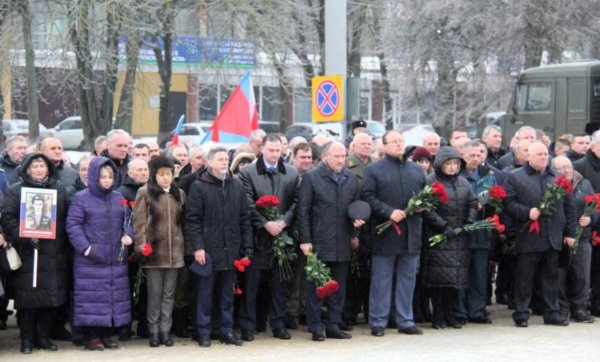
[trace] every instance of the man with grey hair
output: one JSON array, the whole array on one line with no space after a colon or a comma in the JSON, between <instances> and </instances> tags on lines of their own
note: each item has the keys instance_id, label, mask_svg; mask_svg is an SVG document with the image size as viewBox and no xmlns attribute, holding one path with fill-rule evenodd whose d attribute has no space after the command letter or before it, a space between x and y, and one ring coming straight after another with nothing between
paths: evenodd
<instances>
[{"instance_id":1,"label":"man with grey hair","mask_svg":"<svg viewBox=\"0 0 600 362\"><path fill-rule=\"evenodd\" d=\"M589 148L584 157L573 163L574 170L579 172L583 177L591 182L593 188L596 192L600 191L600 134L597 130L592 137L592 141ZM591 286L591 314L594 316L600 316L600 248L593 248L592 255ZM592 230L600 234L600 223L592 224Z\"/></svg>"},{"instance_id":2,"label":"man with grey hair","mask_svg":"<svg viewBox=\"0 0 600 362\"><path fill-rule=\"evenodd\" d=\"M130 137L128 133L121 129L114 129L107 133L107 140L108 144L106 149L101 152L100 156L106 157L112 160L116 165L121 177L120 178L121 182L124 180L127 173L127 165L131 160L131 156L127 153L129 145Z\"/></svg>"},{"instance_id":3,"label":"man with grey hair","mask_svg":"<svg viewBox=\"0 0 600 362\"><path fill-rule=\"evenodd\" d=\"M519 141L526 140L532 143L536 142L536 132L534 128L530 126L523 126L516 132L515 137L517 142ZM514 149L513 152L510 152L503 156L498 162L498 168L503 169L508 166L514 162L515 154L514 156ZM548 160L550 166L551 157Z\"/></svg>"},{"instance_id":4,"label":"man with grey hair","mask_svg":"<svg viewBox=\"0 0 600 362\"><path fill-rule=\"evenodd\" d=\"M262 145L264 137L267 135L266 132L261 129L256 129L251 132L248 144L249 144L253 151L253 152L257 157L261 155L262 151Z\"/></svg>"},{"instance_id":5,"label":"man with grey hair","mask_svg":"<svg viewBox=\"0 0 600 362\"><path fill-rule=\"evenodd\" d=\"M16 134L15 136L12 136L5 141L6 150L0 155L0 167L4 170L7 180L10 180L12 175L14 171L22 162L26 153L27 145L25 138Z\"/></svg>"},{"instance_id":6,"label":"man with grey hair","mask_svg":"<svg viewBox=\"0 0 600 362\"><path fill-rule=\"evenodd\" d=\"M107 137L103 135L97 137L94 142L94 150L91 155L98 156L108 147Z\"/></svg>"},{"instance_id":7,"label":"man with grey hair","mask_svg":"<svg viewBox=\"0 0 600 362\"><path fill-rule=\"evenodd\" d=\"M486 162L497 168L498 168L498 162L503 156L507 154L508 150L502 145L502 141L503 137L501 127L494 125L488 125L484 130L482 135L482 139L485 144L487 148L487 157Z\"/></svg>"},{"instance_id":8,"label":"man with grey hair","mask_svg":"<svg viewBox=\"0 0 600 362\"><path fill-rule=\"evenodd\" d=\"M235 277L233 261L252 254L252 232L250 210L244 186L240 180L234 178L229 170L229 162L227 150L219 146L210 149L206 158L208 167L201 170L189 193L185 218L186 233L194 251L195 263L209 268L209 275L200 273L198 277L196 326L199 334L198 343L200 347L211 347L210 334L214 331L211 322L213 300L218 299L219 325L214 325L214 329L219 329L221 343L240 346L244 343L233 332L233 293Z\"/></svg>"},{"instance_id":9,"label":"man with grey hair","mask_svg":"<svg viewBox=\"0 0 600 362\"><path fill-rule=\"evenodd\" d=\"M440 148L440 140L441 142L440 136L435 133L430 133L425 136L423 143L423 147L425 147L430 153L433 159L435 156L439 150Z\"/></svg>"}]
</instances>

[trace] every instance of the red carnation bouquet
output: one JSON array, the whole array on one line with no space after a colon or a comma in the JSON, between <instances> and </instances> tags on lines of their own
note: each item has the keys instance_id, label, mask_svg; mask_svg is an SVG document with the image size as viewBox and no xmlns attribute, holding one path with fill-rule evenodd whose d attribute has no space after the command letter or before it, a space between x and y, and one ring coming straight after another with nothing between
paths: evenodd
<instances>
[{"instance_id":1,"label":"red carnation bouquet","mask_svg":"<svg viewBox=\"0 0 600 362\"><path fill-rule=\"evenodd\" d=\"M294 247L294 240L288 235L287 230L283 230L281 233L274 237L273 242L273 252L278 261L281 281L286 281L291 279L293 275L293 271L290 264L290 260L295 260L297 256ZM256 207L260 209L265 217L270 221L279 221L283 220L283 215L279 213L277 206L279 206L279 199L275 196L269 195L271 196L263 196L256 201Z\"/></svg>"},{"instance_id":2,"label":"red carnation bouquet","mask_svg":"<svg viewBox=\"0 0 600 362\"><path fill-rule=\"evenodd\" d=\"M128 202L127 200L123 199L120 203L124 208L123 234L121 235L123 236L127 235L128 229L132 222L134 210L137 205L135 201ZM125 248L125 244L121 244L119 256L118 260L121 264L123 261L123 256ZM131 208L131 213L128 218L127 210L129 206L130 210Z\"/></svg>"},{"instance_id":3,"label":"red carnation bouquet","mask_svg":"<svg viewBox=\"0 0 600 362\"><path fill-rule=\"evenodd\" d=\"M505 230L505 225L501 224L498 215L494 215L486 219L477 221L471 224L468 224L458 228L454 229L455 234L458 235L465 232L469 232L481 230L491 230L496 229L501 235ZM430 248L436 245L447 241L447 236L446 232L429 238L430 244Z\"/></svg>"},{"instance_id":4,"label":"red carnation bouquet","mask_svg":"<svg viewBox=\"0 0 600 362\"><path fill-rule=\"evenodd\" d=\"M128 258L128 262L132 262L137 259L139 264L134 285L134 291L133 293L134 303L137 304L139 300L140 290L141 285L145 277L142 266L146 264L146 259L151 253L152 255L153 250L150 244L145 244L143 250L139 253L134 253Z\"/></svg>"},{"instance_id":5,"label":"red carnation bouquet","mask_svg":"<svg viewBox=\"0 0 600 362\"><path fill-rule=\"evenodd\" d=\"M445 203L450 199L443 185L437 181L430 185L426 186L420 193L411 197L404 212L407 216L423 210L429 211L441 203ZM377 234L379 235L386 231L391 226L393 226L397 234L401 235L400 227L393 220L389 220L377 226Z\"/></svg>"},{"instance_id":6,"label":"red carnation bouquet","mask_svg":"<svg viewBox=\"0 0 600 362\"><path fill-rule=\"evenodd\" d=\"M541 215L550 215L551 211L555 211L555 201L573 192L573 186L564 176L560 175L555 180L554 184L549 187L544 194L542 200L538 209ZM529 232L536 231L539 237L540 226L539 228L539 220L530 220L525 223L521 229L521 233L524 233L529 227Z\"/></svg>"},{"instance_id":7,"label":"red carnation bouquet","mask_svg":"<svg viewBox=\"0 0 600 362\"><path fill-rule=\"evenodd\" d=\"M495 215L496 214L501 214L503 211L503 201L506 197L506 191L499 185L497 185L489 189L489 194L491 198L488 204L489 205L494 208Z\"/></svg>"},{"instance_id":8,"label":"red carnation bouquet","mask_svg":"<svg viewBox=\"0 0 600 362\"><path fill-rule=\"evenodd\" d=\"M586 205L583 216L589 217L595 212L600 212L600 192L595 194L586 196L585 199ZM576 251L579 244L579 241L583 231L583 228L578 222L576 232L575 241L572 247L572 253L576 255Z\"/></svg>"},{"instance_id":9,"label":"red carnation bouquet","mask_svg":"<svg viewBox=\"0 0 600 362\"><path fill-rule=\"evenodd\" d=\"M245 267L249 266L251 263L249 259L248 258L244 258L240 260L234 260L234 267L238 269L239 272L245 272Z\"/></svg>"},{"instance_id":10,"label":"red carnation bouquet","mask_svg":"<svg viewBox=\"0 0 600 362\"><path fill-rule=\"evenodd\" d=\"M307 256L307 260L305 268L307 280L309 281L313 281L317 287L317 294L318 298L324 298L334 293L339 289L339 285L337 281L333 280L332 281L330 268L317 258L316 254L310 251Z\"/></svg>"},{"instance_id":11,"label":"red carnation bouquet","mask_svg":"<svg viewBox=\"0 0 600 362\"><path fill-rule=\"evenodd\" d=\"M599 245L600 243L600 236L594 231L592 235L592 239L591 244L593 246Z\"/></svg>"}]
</instances>

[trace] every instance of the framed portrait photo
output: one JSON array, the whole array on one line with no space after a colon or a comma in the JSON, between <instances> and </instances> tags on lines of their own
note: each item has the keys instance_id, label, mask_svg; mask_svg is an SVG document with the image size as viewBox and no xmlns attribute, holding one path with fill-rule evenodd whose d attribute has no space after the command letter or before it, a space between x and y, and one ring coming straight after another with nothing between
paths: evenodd
<instances>
[{"instance_id":1,"label":"framed portrait photo","mask_svg":"<svg viewBox=\"0 0 600 362\"><path fill-rule=\"evenodd\" d=\"M32 188L28 188L22 187L21 192L20 225L19 235L24 238L55 239L56 235L57 191L55 190Z\"/></svg>"}]
</instances>

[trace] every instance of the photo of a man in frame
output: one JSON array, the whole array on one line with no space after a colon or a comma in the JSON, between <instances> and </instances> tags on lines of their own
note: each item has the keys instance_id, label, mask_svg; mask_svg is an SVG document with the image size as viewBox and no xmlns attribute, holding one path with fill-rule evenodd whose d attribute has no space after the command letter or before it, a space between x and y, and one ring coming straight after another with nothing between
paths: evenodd
<instances>
[{"instance_id":1,"label":"photo of a man in frame","mask_svg":"<svg viewBox=\"0 0 600 362\"><path fill-rule=\"evenodd\" d=\"M27 213L26 218L25 228L32 230L51 230L52 228L51 215L46 208L45 195L36 194L32 197L31 202L31 208L28 204L27 210L32 210Z\"/></svg>"}]
</instances>

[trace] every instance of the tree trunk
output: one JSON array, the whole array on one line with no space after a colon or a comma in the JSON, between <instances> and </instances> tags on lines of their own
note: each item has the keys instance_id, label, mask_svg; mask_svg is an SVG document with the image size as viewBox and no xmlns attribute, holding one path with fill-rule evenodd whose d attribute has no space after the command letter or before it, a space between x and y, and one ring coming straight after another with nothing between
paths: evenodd
<instances>
[{"instance_id":1,"label":"tree trunk","mask_svg":"<svg viewBox=\"0 0 600 362\"><path fill-rule=\"evenodd\" d=\"M119 7L113 3L107 11L106 20L107 25L106 28L106 57L104 77L104 83L100 113L100 118L98 126L99 133L102 135L106 134L112 127L112 120L114 112L114 100L117 82L119 61L118 56L118 47L120 35L119 16ZM94 145L88 144L89 147Z\"/></svg>"},{"instance_id":2,"label":"tree trunk","mask_svg":"<svg viewBox=\"0 0 600 362\"><path fill-rule=\"evenodd\" d=\"M127 36L126 41L127 66L125 78L123 84L114 128L121 129L131 133L132 129L133 102L137 71L139 50L141 45L140 41L139 32L133 32L135 34Z\"/></svg>"},{"instance_id":3,"label":"tree trunk","mask_svg":"<svg viewBox=\"0 0 600 362\"><path fill-rule=\"evenodd\" d=\"M24 41L25 61L26 65L27 103L29 126L29 138L30 144L34 144L39 134L39 117L37 89L35 62L35 54L33 49L32 36L32 20L27 0L18 1L18 10L22 18L22 28Z\"/></svg>"},{"instance_id":4,"label":"tree trunk","mask_svg":"<svg viewBox=\"0 0 600 362\"><path fill-rule=\"evenodd\" d=\"M382 80L382 84L385 109L385 113L384 124L387 130L392 130L394 125L393 124L393 111L392 113L393 105L393 101L391 97L390 87L390 83L388 78L388 74L386 61L383 53L379 53L378 56L380 64L380 72Z\"/></svg>"}]
</instances>

